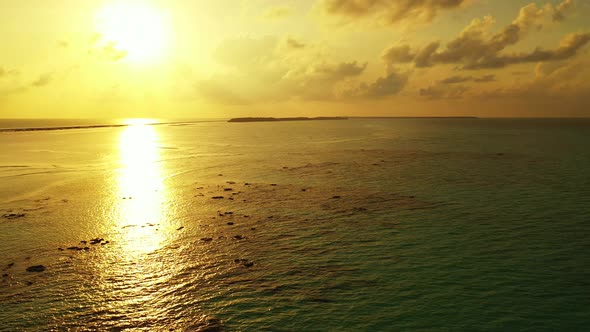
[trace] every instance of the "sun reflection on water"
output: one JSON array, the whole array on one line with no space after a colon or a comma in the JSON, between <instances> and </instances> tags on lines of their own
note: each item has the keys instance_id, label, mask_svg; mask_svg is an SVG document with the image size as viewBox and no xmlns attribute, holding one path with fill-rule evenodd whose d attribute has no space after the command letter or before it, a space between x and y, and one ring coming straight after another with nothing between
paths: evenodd
<instances>
[{"instance_id":1,"label":"sun reflection on water","mask_svg":"<svg viewBox=\"0 0 590 332\"><path fill-rule=\"evenodd\" d=\"M159 137L154 127L143 123L136 123L125 128L121 134L119 146L121 167L118 176L119 187L118 192L120 202L119 206L118 225L125 231L127 247L125 252L138 254L147 253L159 248L164 239L160 230L166 220L166 197L167 191L163 179L163 172L160 160L160 151L157 145Z\"/></svg>"}]
</instances>

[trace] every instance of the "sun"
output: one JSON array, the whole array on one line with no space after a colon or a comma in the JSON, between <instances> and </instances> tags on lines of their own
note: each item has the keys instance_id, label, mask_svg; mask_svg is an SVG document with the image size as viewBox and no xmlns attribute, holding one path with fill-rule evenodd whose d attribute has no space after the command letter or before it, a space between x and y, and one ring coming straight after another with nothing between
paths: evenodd
<instances>
[{"instance_id":1,"label":"sun","mask_svg":"<svg viewBox=\"0 0 590 332\"><path fill-rule=\"evenodd\" d=\"M160 59L166 52L168 40L168 26L167 18L164 12L148 5L146 1L119 1L121 2L111 3L100 10L97 15L97 28L103 43L125 54L124 59L134 61L150 61Z\"/></svg>"}]
</instances>

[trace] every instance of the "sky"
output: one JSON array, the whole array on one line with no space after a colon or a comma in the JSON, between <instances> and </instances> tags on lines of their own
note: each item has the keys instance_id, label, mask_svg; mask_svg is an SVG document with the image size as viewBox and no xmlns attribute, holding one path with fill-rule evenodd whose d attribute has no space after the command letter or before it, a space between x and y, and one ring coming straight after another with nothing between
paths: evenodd
<instances>
[{"instance_id":1,"label":"sky","mask_svg":"<svg viewBox=\"0 0 590 332\"><path fill-rule=\"evenodd\" d=\"M256 116L469 116L492 117L590 117L590 0L250 0L0 0L0 118L115 118L144 117L174 119Z\"/></svg>"}]
</instances>

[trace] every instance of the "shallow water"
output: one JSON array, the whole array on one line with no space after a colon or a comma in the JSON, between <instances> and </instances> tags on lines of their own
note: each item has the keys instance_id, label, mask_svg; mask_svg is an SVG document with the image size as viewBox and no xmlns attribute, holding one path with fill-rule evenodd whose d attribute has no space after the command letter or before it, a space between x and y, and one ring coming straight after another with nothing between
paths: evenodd
<instances>
[{"instance_id":1,"label":"shallow water","mask_svg":"<svg viewBox=\"0 0 590 332\"><path fill-rule=\"evenodd\" d=\"M209 123L0 133L0 273L0 331L84 330L377 331L474 331L507 330L532 331L584 331L590 323L590 209L590 120L568 119L353 119L346 121L259 123ZM47 268L42 273L26 272L27 267L42 264ZM92 238L104 238L99 244L89 244Z\"/></svg>"}]
</instances>

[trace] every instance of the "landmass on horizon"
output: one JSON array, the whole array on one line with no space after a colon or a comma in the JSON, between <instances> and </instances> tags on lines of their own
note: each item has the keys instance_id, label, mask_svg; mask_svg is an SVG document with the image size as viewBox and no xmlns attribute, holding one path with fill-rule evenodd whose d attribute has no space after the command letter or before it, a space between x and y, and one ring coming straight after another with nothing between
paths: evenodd
<instances>
[{"instance_id":1,"label":"landmass on horizon","mask_svg":"<svg viewBox=\"0 0 590 332\"><path fill-rule=\"evenodd\" d=\"M341 116L335 117L282 117L278 118L272 117L246 117L232 118L227 121L230 122L270 122L293 121L301 121L336 120L363 119L478 119L478 117L472 116L424 116L420 117L418 116L414 117L406 116L351 116L347 117Z\"/></svg>"}]
</instances>

